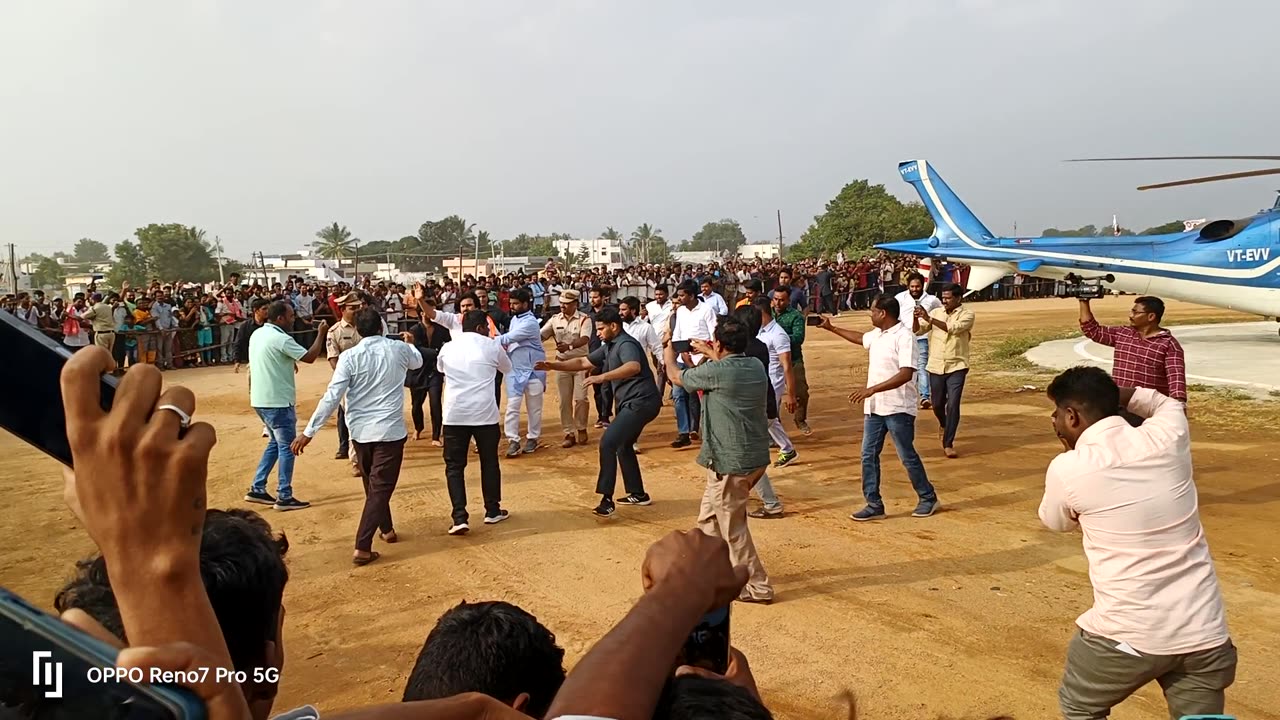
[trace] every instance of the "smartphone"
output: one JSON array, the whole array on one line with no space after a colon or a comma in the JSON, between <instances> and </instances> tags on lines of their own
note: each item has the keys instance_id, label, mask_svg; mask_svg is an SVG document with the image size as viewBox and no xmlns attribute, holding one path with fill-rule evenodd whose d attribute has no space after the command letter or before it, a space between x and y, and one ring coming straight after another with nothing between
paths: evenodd
<instances>
[{"instance_id":1,"label":"smartphone","mask_svg":"<svg viewBox=\"0 0 1280 720\"><path fill-rule=\"evenodd\" d=\"M0 346L6 349L0 356L0 377L21 378L21 382L11 383L6 392L0 395L0 426L70 467L72 459L66 432L66 421L60 386L60 374L72 351L13 315L0 311ZM110 410L119 378L103 375L100 384L100 403L104 410Z\"/></svg>"},{"instance_id":2,"label":"smartphone","mask_svg":"<svg viewBox=\"0 0 1280 720\"><path fill-rule=\"evenodd\" d=\"M674 351L678 354L692 351L691 341L687 340L683 340L679 341L671 341L671 345Z\"/></svg>"},{"instance_id":3,"label":"smartphone","mask_svg":"<svg viewBox=\"0 0 1280 720\"><path fill-rule=\"evenodd\" d=\"M385 338L399 341L403 341L403 337L397 333L389 333L385 335Z\"/></svg>"},{"instance_id":4,"label":"smartphone","mask_svg":"<svg viewBox=\"0 0 1280 720\"><path fill-rule=\"evenodd\" d=\"M16 716L38 720L111 717L132 720L202 720L207 716L202 701L186 690L172 686L138 682L104 673L114 671L118 650L32 606L18 596L0 587L0 717Z\"/></svg>"},{"instance_id":5,"label":"smartphone","mask_svg":"<svg viewBox=\"0 0 1280 720\"><path fill-rule=\"evenodd\" d=\"M807 315L806 318L806 326L820 326L823 324L824 320L823 316L819 315Z\"/></svg>"},{"instance_id":6,"label":"smartphone","mask_svg":"<svg viewBox=\"0 0 1280 720\"><path fill-rule=\"evenodd\" d=\"M723 675L728 671L730 640L730 605L714 610L705 615L687 638L680 654L678 664L699 667Z\"/></svg>"}]
</instances>

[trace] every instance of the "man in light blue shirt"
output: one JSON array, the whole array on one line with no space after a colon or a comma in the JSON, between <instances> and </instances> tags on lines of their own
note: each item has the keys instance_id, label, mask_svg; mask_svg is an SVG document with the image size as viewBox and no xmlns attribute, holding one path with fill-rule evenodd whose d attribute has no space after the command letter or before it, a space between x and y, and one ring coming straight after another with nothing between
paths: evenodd
<instances>
[{"instance_id":1,"label":"man in light blue shirt","mask_svg":"<svg viewBox=\"0 0 1280 720\"><path fill-rule=\"evenodd\" d=\"M394 543L397 539L391 516L390 500L398 481L407 433L404 417L404 383L407 371L421 368L424 361L409 332L401 332L401 340L389 339L381 334L382 318L376 307L365 307L354 314L355 328L361 339L358 343L338 356L332 379L303 433L291 443L292 453L299 455L333 414L344 396L346 400L345 416L366 496L356 535L353 563L358 566L366 565L381 556L371 548L376 529L386 543Z\"/></svg>"},{"instance_id":2,"label":"man in light blue shirt","mask_svg":"<svg viewBox=\"0 0 1280 720\"><path fill-rule=\"evenodd\" d=\"M513 316L507 333L498 336L497 341L508 352L513 369L505 378L507 402L505 417L505 432L510 445L506 457L516 457L523 453L532 453L536 451L541 430L543 399L546 383L546 371L535 370L536 363L547 360L541 337L541 327L538 319L532 311L532 292L527 288L517 288L508 296ZM523 399L528 418L528 431L523 449L520 440L520 406Z\"/></svg>"},{"instance_id":3,"label":"man in light blue shirt","mask_svg":"<svg viewBox=\"0 0 1280 720\"><path fill-rule=\"evenodd\" d=\"M151 312L156 321L155 329L160 331L157 364L160 369L173 369L173 357L174 343L178 321L174 314L174 308L168 292L155 293L155 301L151 308Z\"/></svg>"},{"instance_id":4,"label":"man in light blue shirt","mask_svg":"<svg viewBox=\"0 0 1280 720\"><path fill-rule=\"evenodd\" d=\"M309 507L308 503L293 497L291 484L294 459L291 445L296 436L296 362L312 363L324 352L327 323L321 322L316 340L309 349L304 349L289 334L295 319L293 306L287 301L277 300L267 307L267 323L251 335L249 344L250 390L251 405L267 428L268 441L245 501L273 506L277 510L294 510ZM267 477L278 461L278 497L272 497L266 490Z\"/></svg>"}]
</instances>

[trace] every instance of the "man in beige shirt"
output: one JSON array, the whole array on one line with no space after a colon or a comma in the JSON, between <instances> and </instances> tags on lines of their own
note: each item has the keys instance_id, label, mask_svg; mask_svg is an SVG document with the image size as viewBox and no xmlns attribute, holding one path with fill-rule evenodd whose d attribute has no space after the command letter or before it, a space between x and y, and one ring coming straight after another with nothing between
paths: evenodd
<instances>
[{"instance_id":1,"label":"man in beige shirt","mask_svg":"<svg viewBox=\"0 0 1280 720\"><path fill-rule=\"evenodd\" d=\"M326 338L326 355L332 370L336 368L339 355L359 343L361 338L354 324L355 313L365 305L357 293L352 292L345 295L337 301L342 316L328 332ZM337 415L338 437L339 445L334 457L338 459L348 458L351 462L353 476L359 476L358 465L354 450L350 443L349 432L345 416L345 398L338 408Z\"/></svg>"},{"instance_id":2,"label":"man in beige shirt","mask_svg":"<svg viewBox=\"0 0 1280 720\"><path fill-rule=\"evenodd\" d=\"M1093 720L1109 717L1110 709L1151 681L1160 683L1171 717L1220 715L1224 711L1225 691L1234 681L1238 655L1229 635L1221 591L1200 519L1193 475L1188 422L1181 403L1150 389L1119 388L1109 374L1100 368L1076 367L1063 372L1049 385L1047 393L1054 404L1053 427L1065 449L1048 467L1039 516L1048 529L1066 533L1080 529L1093 590L1093 606L1076 620L1078 628L1070 643L1059 696L1061 712L1066 720ZM1145 420L1133 428L1121 414L1123 408Z\"/></svg>"},{"instance_id":3,"label":"man in beige shirt","mask_svg":"<svg viewBox=\"0 0 1280 720\"><path fill-rule=\"evenodd\" d=\"M594 324L590 317L578 310L580 297L578 290L564 289L560 296L560 312L552 316L542 327L541 336L543 340L554 338L556 345L556 362L588 356L588 345L594 333ZM559 371L557 375L557 384L560 401L560 417L564 434L562 447L570 448L577 444L587 443L588 438L586 429L589 407L584 383L586 371L568 372Z\"/></svg>"},{"instance_id":4,"label":"man in beige shirt","mask_svg":"<svg viewBox=\"0 0 1280 720\"><path fill-rule=\"evenodd\" d=\"M962 305L963 289L957 283L944 287L940 294L941 306L927 311L919 304L914 311L913 331L917 334L928 331L928 359L926 367L933 411L940 425L939 432L944 453L949 458L959 457L953 446L960 419L960 405L969 367L971 333L975 318L973 312Z\"/></svg>"}]
</instances>

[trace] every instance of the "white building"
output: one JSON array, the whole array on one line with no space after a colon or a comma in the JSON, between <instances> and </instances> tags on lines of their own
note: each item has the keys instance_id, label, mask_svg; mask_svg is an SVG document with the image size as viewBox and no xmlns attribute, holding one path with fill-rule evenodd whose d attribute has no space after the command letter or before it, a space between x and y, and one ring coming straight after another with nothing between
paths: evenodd
<instances>
[{"instance_id":1,"label":"white building","mask_svg":"<svg viewBox=\"0 0 1280 720\"><path fill-rule=\"evenodd\" d=\"M585 249L587 256L584 265L596 266L605 265L611 270L624 268L628 262L625 247L622 240L611 240L603 238L587 239L555 240L555 247L558 256L562 259L571 260L575 267L578 263L578 258Z\"/></svg>"},{"instance_id":2,"label":"white building","mask_svg":"<svg viewBox=\"0 0 1280 720\"><path fill-rule=\"evenodd\" d=\"M685 265L705 265L714 262L718 262L722 259L721 254L714 251L678 251L670 253L672 258L675 262Z\"/></svg>"},{"instance_id":3,"label":"white building","mask_svg":"<svg viewBox=\"0 0 1280 720\"><path fill-rule=\"evenodd\" d=\"M750 260L758 258L764 260L772 259L779 257L779 245L776 243L752 243L741 245L738 250L738 254L744 259Z\"/></svg>"}]
</instances>

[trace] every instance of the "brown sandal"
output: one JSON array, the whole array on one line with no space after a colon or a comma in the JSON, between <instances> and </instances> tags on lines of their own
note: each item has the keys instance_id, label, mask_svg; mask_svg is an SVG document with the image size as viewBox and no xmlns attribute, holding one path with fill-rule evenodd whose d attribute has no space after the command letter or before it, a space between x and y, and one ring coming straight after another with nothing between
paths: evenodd
<instances>
[{"instance_id":1,"label":"brown sandal","mask_svg":"<svg viewBox=\"0 0 1280 720\"><path fill-rule=\"evenodd\" d=\"M380 533L380 537L385 543L392 544L396 543L398 540L398 536L394 530L387 533Z\"/></svg>"},{"instance_id":2,"label":"brown sandal","mask_svg":"<svg viewBox=\"0 0 1280 720\"><path fill-rule=\"evenodd\" d=\"M372 563L380 557L380 553L376 551L371 551L369 556L365 557L353 557L352 561L353 565L362 567Z\"/></svg>"}]
</instances>

